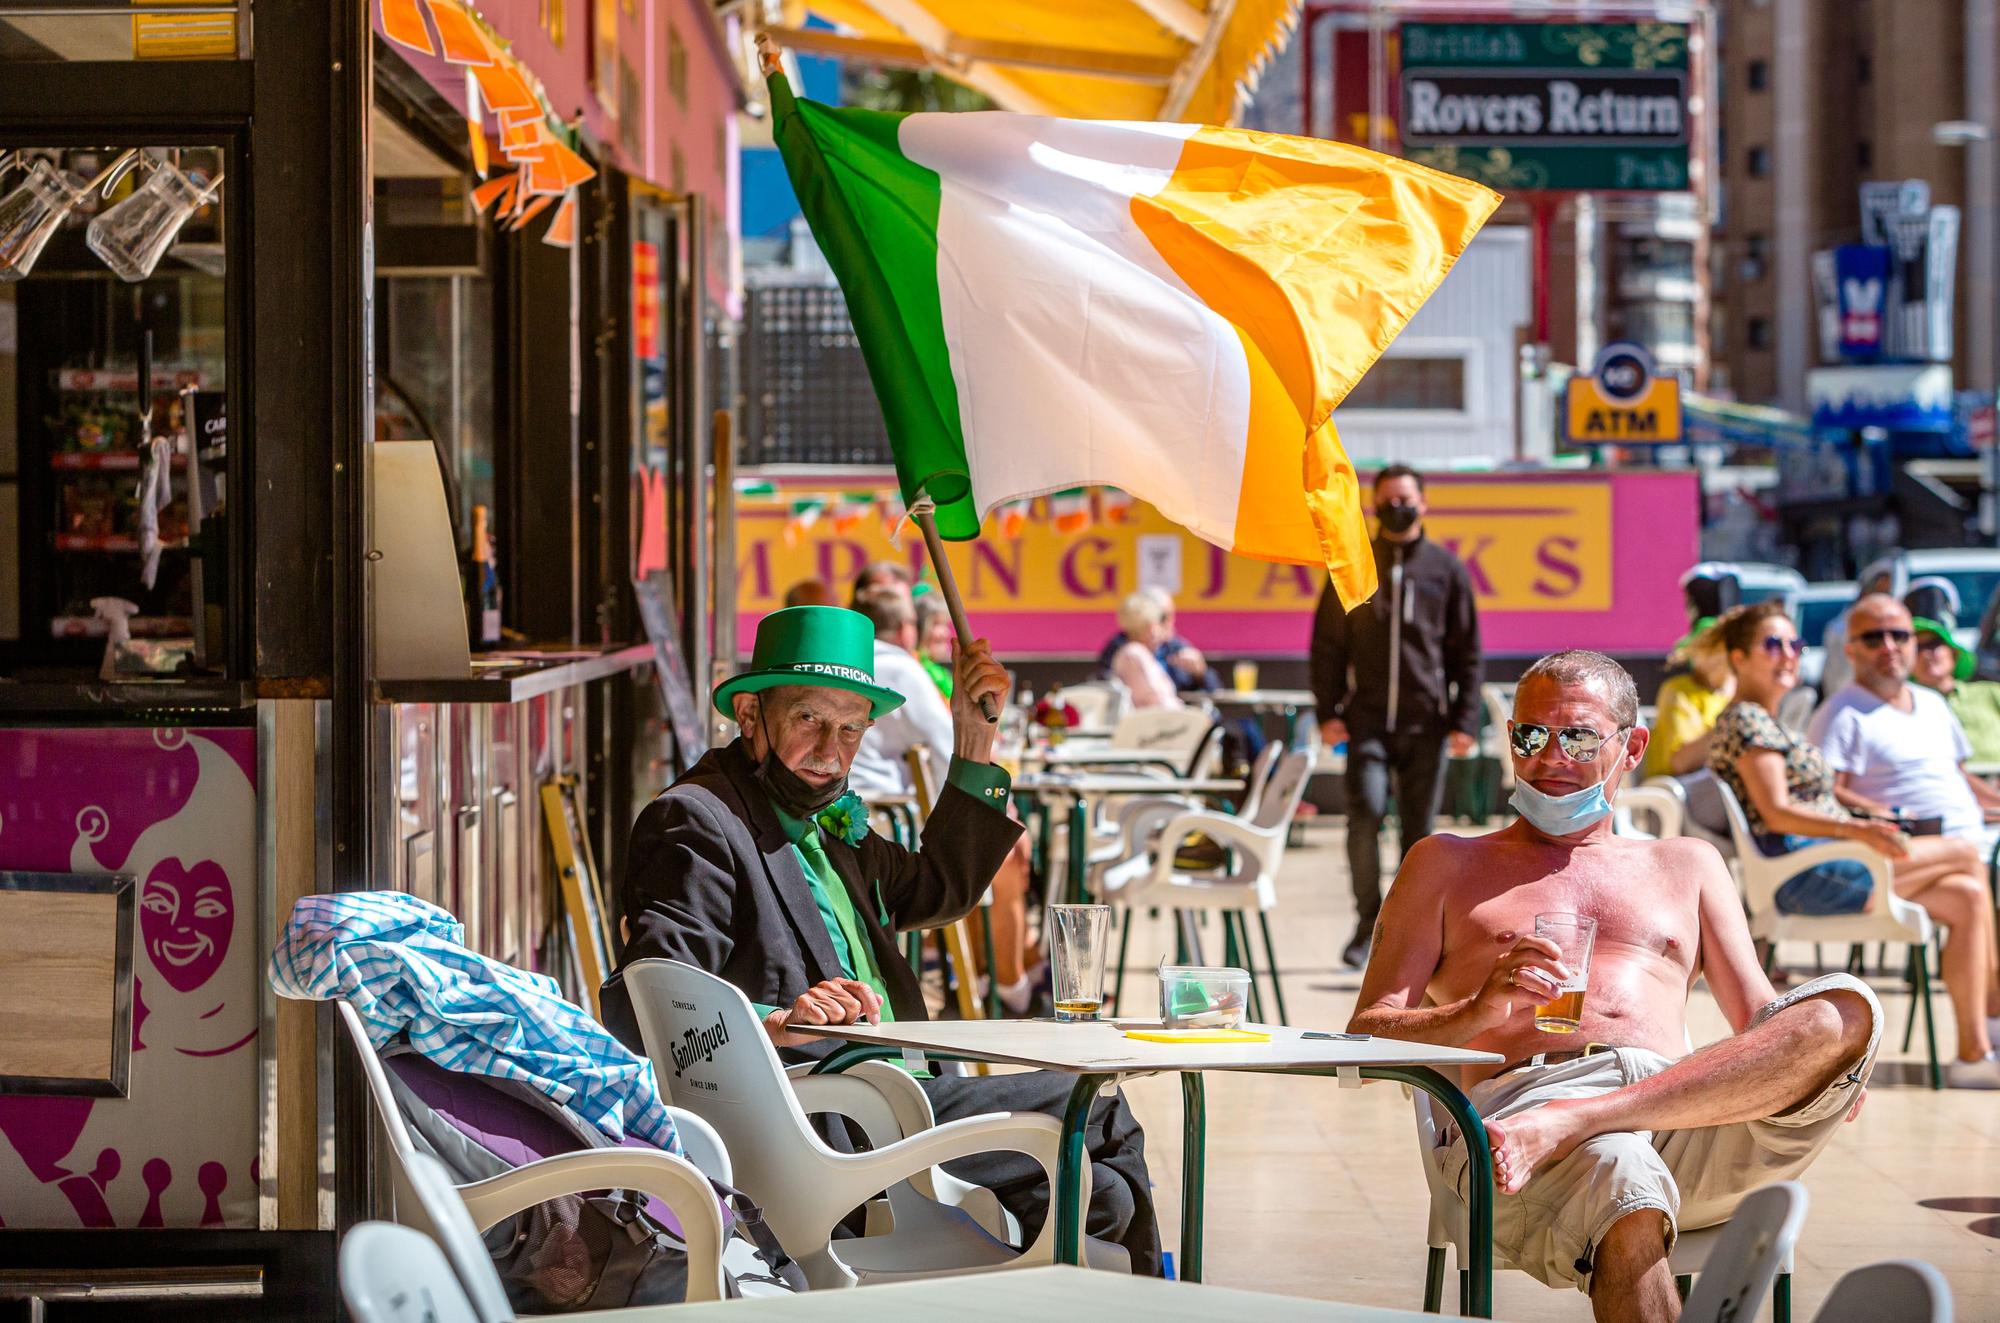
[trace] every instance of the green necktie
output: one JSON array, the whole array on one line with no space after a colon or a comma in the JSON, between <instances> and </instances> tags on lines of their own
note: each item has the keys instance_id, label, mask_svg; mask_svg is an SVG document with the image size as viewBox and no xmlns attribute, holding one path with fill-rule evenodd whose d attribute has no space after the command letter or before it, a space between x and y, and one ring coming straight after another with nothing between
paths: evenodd
<instances>
[{"instance_id":1,"label":"green necktie","mask_svg":"<svg viewBox=\"0 0 2000 1323\"><path fill-rule=\"evenodd\" d=\"M817 822L809 822L797 845L828 899L847 946L849 959L855 978L873 988L882 1000L881 1018L885 1023L893 1018L885 984L876 967L866 931L860 923L844 883L826 851Z\"/></svg>"}]
</instances>

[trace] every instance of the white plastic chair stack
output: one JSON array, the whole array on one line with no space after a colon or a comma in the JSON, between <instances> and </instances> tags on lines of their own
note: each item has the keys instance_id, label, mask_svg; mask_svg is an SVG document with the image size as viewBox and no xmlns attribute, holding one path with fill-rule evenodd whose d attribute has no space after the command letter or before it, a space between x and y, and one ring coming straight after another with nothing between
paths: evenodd
<instances>
[{"instance_id":1,"label":"white plastic chair stack","mask_svg":"<svg viewBox=\"0 0 2000 1323\"><path fill-rule=\"evenodd\" d=\"M1203 910L1221 913L1226 927L1233 917L1240 925L1243 956L1255 977L1246 915L1256 913L1263 933L1280 1023L1287 1019L1267 914L1276 904L1275 886L1288 843L1292 821L1303 795L1312 755L1303 751L1284 752L1259 792L1254 815L1237 816L1204 809L1185 809L1165 819L1151 849L1103 872L1101 899L1126 911L1121 920L1128 936L1131 910L1152 907L1175 911L1177 918ZM1232 852L1234 864L1225 871L1203 872L1182 871L1175 865L1179 844L1193 833L1201 833ZM1191 951L1197 942L1191 925L1183 924ZM1125 942L1121 939L1121 973Z\"/></svg>"},{"instance_id":2,"label":"white plastic chair stack","mask_svg":"<svg viewBox=\"0 0 2000 1323\"><path fill-rule=\"evenodd\" d=\"M731 984L680 962L644 959L626 968L625 977L645 1041L663 1090L677 1103L697 1110L719 1130L735 1161L736 1184L763 1208L774 1234L799 1263L816 1289L1053 1262L1054 1218L1047 1219L1034 1243L1017 1253L964 1211L927 1197L910 1178L929 1180L933 1165L991 1150L1020 1152L1037 1161L1055 1181L1060 1124L1041 1114L997 1113L954 1121L896 1139L889 1097L866 1079L843 1076L812 1077L813 1098L795 1092L747 999ZM807 1108L854 1115L876 1146L864 1153L838 1153L822 1141L807 1121ZM833 1240L834 1227L850 1213L886 1190L894 1229L883 1234Z\"/></svg>"}]
</instances>

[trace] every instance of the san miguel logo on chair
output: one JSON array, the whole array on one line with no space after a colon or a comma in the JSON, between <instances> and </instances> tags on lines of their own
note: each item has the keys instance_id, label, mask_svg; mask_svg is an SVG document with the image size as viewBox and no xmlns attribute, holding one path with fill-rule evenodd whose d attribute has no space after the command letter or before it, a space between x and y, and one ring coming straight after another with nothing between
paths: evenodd
<instances>
[{"instance_id":1,"label":"san miguel logo on chair","mask_svg":"<svg viewBox=\"0 0 2000 1323\"><path fill-rule=\"evenodd\" d=\"M727 1029L719 1012L715 1027L705 1030L688 1029L683 1032L681 1043L670 1045L670 1054L674 1064L676 1078L681 1078L687 1067L698 1059L705 1063L712 1062L717 1050L729 1041Z\"/></svg>"}]
</instances>

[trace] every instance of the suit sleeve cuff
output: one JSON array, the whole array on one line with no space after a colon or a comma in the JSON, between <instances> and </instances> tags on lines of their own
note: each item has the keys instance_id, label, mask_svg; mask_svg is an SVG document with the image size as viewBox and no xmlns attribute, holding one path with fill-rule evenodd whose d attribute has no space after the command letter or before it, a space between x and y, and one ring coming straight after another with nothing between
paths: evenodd
<instances>
[{"instance_id":1,"label":"suit sleeve cuff","mask_svg":"<svg viewBox=\"0 0 2000 1323\"><path fill-rule=\"evenodd\" d=\"M1011 787L1011 776L1005 769L993 764L976 762L954 756L948 767L947 782L996 811L1005 813Z\"/></svg>"}]
</instances>

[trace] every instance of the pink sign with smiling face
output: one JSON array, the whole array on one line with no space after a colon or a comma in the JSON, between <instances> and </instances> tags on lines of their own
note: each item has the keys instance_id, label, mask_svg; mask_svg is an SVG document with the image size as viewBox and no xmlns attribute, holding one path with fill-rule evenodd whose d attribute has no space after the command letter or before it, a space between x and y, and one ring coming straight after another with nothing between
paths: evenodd
<instances>
[{"instance_id":1,"label":"pink sign with smiling face","mask_svg":"<svg viewBox=\"0 0 2000 1323\"><path fill-rule=\"evenodd\" d=\"M0 1097L0 1224L15 1228L256 1226L259 993L256 930L256 733L251 728L0 730L0 870L131 874L136 880L133 1036L129 1093L124 1099Z\"/></svg>"}]
</instances>

